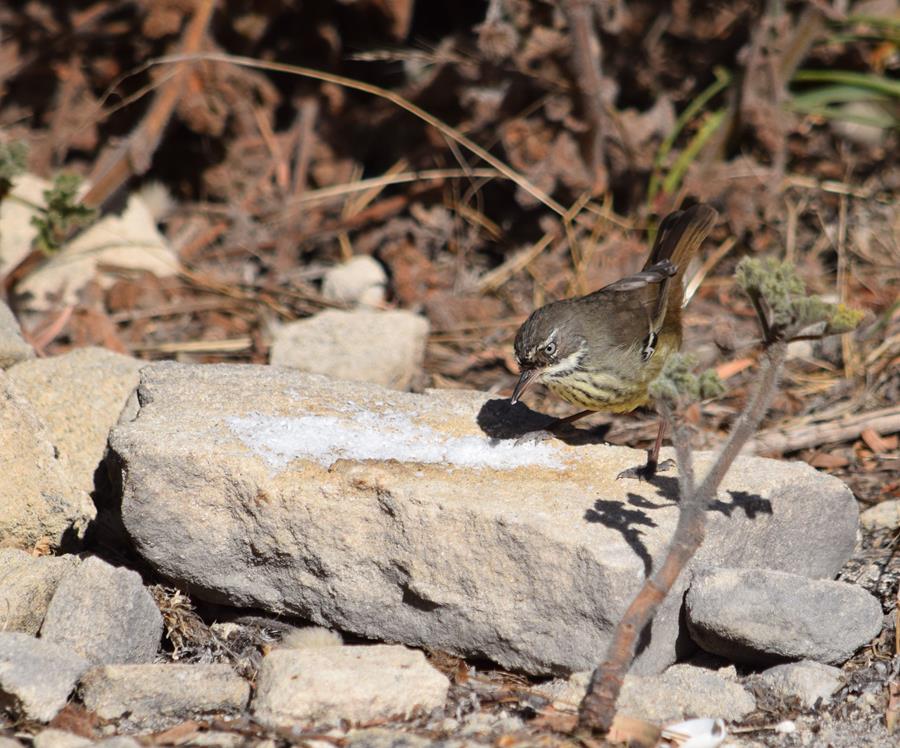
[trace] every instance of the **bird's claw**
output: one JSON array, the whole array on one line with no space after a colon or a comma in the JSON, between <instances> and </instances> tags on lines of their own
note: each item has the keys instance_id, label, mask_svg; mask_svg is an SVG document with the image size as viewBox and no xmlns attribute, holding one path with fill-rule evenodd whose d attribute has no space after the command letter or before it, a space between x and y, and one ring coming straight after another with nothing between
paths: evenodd
<instances>
[{"instance_id":1,"label":"bird's claw","mask_svg":"<svg viewBox=\"0 0 900 748\"><path fill-rule=\"evenodd\" d=\"M515 441L515 446L534 445L540 444L555 438L555 434L549 430L545 429L537 429L539 430L530 431L518 437Z\"/></svg>"},{"instance_id":2,"label":"bird's claw","mask_svg":"<svg viewBox=\"0 0 900 748\"><path fill-rule=\"evenodd\" d=\"M649 462L641 466L629 468L620 472L617 476L617 480L625 478L629 478L636 479L640 481L650 481L659 472L667 471L675 467L675 463L672 459L668 459L658 464L654 464Z\"/></svg>"}]
</instances>

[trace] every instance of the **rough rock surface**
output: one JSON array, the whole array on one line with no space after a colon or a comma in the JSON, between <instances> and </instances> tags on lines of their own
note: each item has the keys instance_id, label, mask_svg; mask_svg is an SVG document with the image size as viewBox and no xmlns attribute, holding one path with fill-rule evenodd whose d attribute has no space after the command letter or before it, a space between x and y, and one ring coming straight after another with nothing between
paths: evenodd
<instances>
[{"instance_id":1,"label":"rough rock surface","mask_svg":"<svg viewBox=\"0 0 900 748\"><path fill-rule=\"evenodd\" d=\"M426 318L407 311L373 311L360 309L352 311L327 310L312 317L287 324L277 331L272 345L270 363L345 380L370 382L397 389L407 389L422 365L429 326Z\"/></svg>"},{"instance_id":2,"label":"rough rock surface","mask_svg":"<svg viewBox=\"0 0 900 748\"><path fill-rule=\"evenodd\" d=\"M95 742L88 738L66 731L53 728L48 728L36 734L33 739L33 748L85 748L88 746L94 746Z\"/></svg>"},{"instance_id":3,"label":"rough rock surface","mask_svg":"<svg viewBox=\"0 0 900 748\"><path fill-rule=\"evenodd\" d=\"M407 716L418 710L429 711L444 704L449 686L449 679L428 664L422 652L395 645L328 647L320 649L277 649L266 655L261 665L253 708L256 718L268 725L348 721L356 723L400 715Z\"/></svg>"},{"instance_id":4,"label":"rough rock surface","mask_svg":"<svg viewBox=\"0 0 900 748\"><path fill-rule=\"evenodd\" d=\"M662 723L696 717L716 717L731 721L738 721L756 708L755 698L743 686L711 670L687 664L678 664L657 675L650 676L626 675L616 708L624 714L645 720ZM592 672L586 671L573 674L569 679L568 684L555 698L561 705L577 708L585 694Z\"/></svg>"},{"instance_id":5,"label":"rough rock surface","mask_svg":"<svg viewBox=\"0 0 900 748\"><path fill-rule=\"evenodd\" d=\"M79 561L78 556L52 557L35 557L21 550L9 548L0 550L0 631L15 631L37 636L51 600L63 575L74 567Z\"/></svg>"},{"instance_id":6,"label":"rough rock surface","mask_svg":"<svg viewBox=\"0 0 900 748\"><path fill-rule=\"evenodd\" d=\"M375 307L384 302L387 277L384 269L378 261L368 255L361 255L352 258L345 263L329 268L324 275L322 286L322 293L325 298L346 304Z\"/></svg>"},{"instance_id":7,"label":"rough rock surface","mask_svg":"<svg viewBox=\"0 0 900 748\"><path fill-rule=\"evenodd\" d=\"M0 538L0 546L32 547L39 543L46 543L52 548L78 543L82 538L88 523L97 514L88 494L72 485L67 459L55 450L48 430L35 414L31 405L10 382L7 372L0 371L0 477Z\"/></svg>"},{"instance_id":8,"label":"rough rock surface","mask_svg":"<svg viewBox=\"0 0 900 748\"><path fill-rule=\"evenodd\" d=\"M868 508L860 514L860 524L865 528L870 530L893 529L900 527L900 499L895 499L884 501Z\"/></svg>"},{"instance_id":9,"label":"rough rock surface","mask_svg":"<svg viewBox=\"0 0 900 748\"><path fill-rule=\"evenodd\" d=\"M88 662L65 647L18 632L0 632L0 701L12 706L13 710L35 720L45 722L51 720L66 703L79 678L90 666Z\"/></svg>"},{"instance_id":10,"label":"rough rock surface","mask_svg":"<svg viewBox=\"0 0 900 748\"><path fill-rule=\"evenodd\" d=\"M877 599L858 586L830 580L812 580L793 574L765 569L749 569L721 568L699 572L692 581L685 599L687 625L692 638L705 650L733 661L754 665L805 659L832 664L843 663L860 647L871 641L881 630L883 620L881 606Z\"/></svg>"},{"instance_id":11,"label":"rough rock surface","mask_svg":"<svg viewBox=\"0 0 900 748\"><path fill-rule=\"evenodd\" d=\"M34 357L34 349L23 339L18 322L10 309L4 302L0 300L0 369L6 369L17 363Z\"/></svg>"},{"instance_id":12,"label":"rough rock surface","mask_svg":"<svg viewBox=\"0 0 900 748\"><path fill-rule=\"evenodd\" d=\"M292 614L370 638L486 656L507 667L535 673L570 672L592 667L605 651L613 626L667 547L677 518L672 477L663 475L653 484L614 479L620 471L645 459L640 451L596 445L569 446L559 441L526 446L484 436L511 436L547 423L544 417L478 393L438 391L415 395L268 367L163 364L143 368L139 417L114 429L110 445L123 469L123 520L140 553L163 574L188 586L194 594L213 601ZM697 562L771 567L816 577L835 575L853 549L858 514L851 492L839 481L801 464L750 458L738 460L710 511L707 538ZM675 660L682 593L689 577L684 575L654 621L650 642L638 660L636 673L658 672Z\"/></svg>"},{"instance_id":13,"label":"rough rock surface","mask_svg":"<svg viewBox=\"0 0 900 748\"><path fill-rule=\"evenodd\" d=\"M90 557L63 577L49 606L41 632L42 639L66 646L96 664L133 663L149 662L155 657L162 634L163 620L158 608L136 572L127 569L114 567L95 557Z\"/></svg>"},{"instance_id":14,"label":"rough rock surface","mask_svg":"<svg viewBox=\"0 0 900 748\"><path fill-rule=\"evenodd\" d=\"M226 664L139 664L135 665L109 665L95 668L86 673L80 682L79 690L86 707L104 719L116 719L125 718L130 725L146 729L160 729L187 718L211 714L240 712L248 703L250 692L249 684Z\"/></svg>"},{"instance_id":15,"label":"rough rock surface","mask_svg":"<svg viewBox=\"0 0 900 748\"><path fill-rule=\"evenodd\" d=\"M53 445L67 460L74 484L87 493L94 491L94 474L104 454L110 429L115 425L129 397L137 385L139 368L147 363L101 348L80 348L59 357L36 359L18 364L7 371L11 384L31 405L48 428Z\"/></svg>"},{"instance_id":16,"label":"rough rock surface","mask_svg":"<svg viewBox=\"0 0 900 748\"><path fill-rule=\"evenodd\" d=\"M813 708L821 698L822 703L827 703L831 697L842 685L841 669L813 661L801 661L801 662L781 664L770 668L760 674L760 679L766 687L783 700L797 698L804 707Z\"/></svg>"}]
</instances>

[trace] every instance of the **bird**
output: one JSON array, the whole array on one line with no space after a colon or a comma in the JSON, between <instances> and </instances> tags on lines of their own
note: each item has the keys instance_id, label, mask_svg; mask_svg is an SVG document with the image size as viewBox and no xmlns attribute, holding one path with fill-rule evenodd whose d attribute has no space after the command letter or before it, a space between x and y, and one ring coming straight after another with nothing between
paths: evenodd
<instances>
[{"instance_id":1,"label":"bird","mask_svg":"<svg viewBox=\"0 0 900 748\"><path fill-rule=\"evenodd\" d=\"M668 214L662 221L643 270L612 283L588 295L552 302L535 310L517 331L514 347L520 375L509 402L514 405L534 383L544 384L552 393L583 410L551 424L551 430L597 411L627 413L650 402L649 385L660 373L667 358L682 346L683 277L686 269L719 216L713 207L702 203ZM623 471L619 476L649 480L664 467L658 464L659 451L665 434L665 423L661 418L656 440L644 466Z\"/></svg>"}]
</instances>

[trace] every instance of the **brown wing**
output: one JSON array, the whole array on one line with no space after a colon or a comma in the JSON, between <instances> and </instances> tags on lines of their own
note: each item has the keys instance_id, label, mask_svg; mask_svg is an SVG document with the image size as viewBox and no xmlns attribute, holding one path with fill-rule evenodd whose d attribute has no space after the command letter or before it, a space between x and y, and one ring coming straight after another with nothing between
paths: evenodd
<instances>
[{"instance_id":1,"label":"brown wing","mask_svg":"<svg viewBox=\"0 0 900 748\"><path fill-rule=\"evenodd\" d=\"M658 334L664 321L670 283L677 270L671 262L665 260L640 272L623 278L579 300L588 303L594 312L615 320L613 325L605 324L604 331L610 343L617 346L627 346L644 339L652 332Z\"/></svg>"}]
</instances>

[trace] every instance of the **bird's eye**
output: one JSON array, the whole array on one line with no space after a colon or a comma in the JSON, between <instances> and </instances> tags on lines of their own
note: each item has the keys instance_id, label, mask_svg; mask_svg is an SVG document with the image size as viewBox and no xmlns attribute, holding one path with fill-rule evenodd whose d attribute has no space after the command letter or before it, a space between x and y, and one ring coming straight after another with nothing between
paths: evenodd
<instances>
[{"instance_id":1,"label":"bird's eye","mask_svg":"<svg viewBox=\"0 0 900 748\"><path fill-rule=\"evenodd\" d=\"M548 342L544 348L544 353L549 356L556 354L557 346L555 342Z\"/></svg>"}]
</instances>

